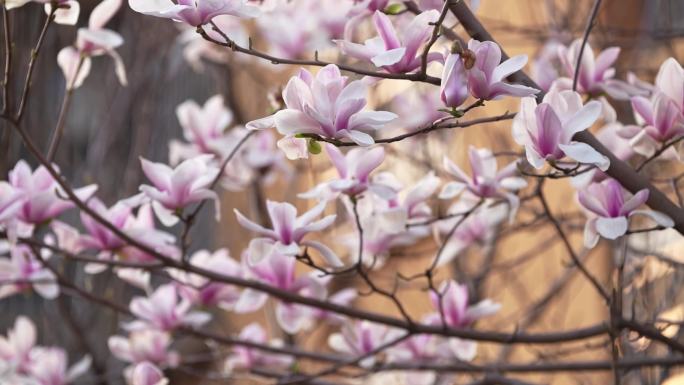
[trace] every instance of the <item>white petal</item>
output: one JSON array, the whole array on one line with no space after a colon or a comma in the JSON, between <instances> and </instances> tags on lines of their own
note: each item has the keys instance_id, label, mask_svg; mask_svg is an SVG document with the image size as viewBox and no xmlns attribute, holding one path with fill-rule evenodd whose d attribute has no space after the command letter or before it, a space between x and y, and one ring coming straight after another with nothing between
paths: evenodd
<instances>
[{"instance_id":1,"label":"white petal","mask_svg":"<svg viewBox=\"0 0 684 385\"><path fill-rule=\"evenodd\" d=\"M623 217L610 218L604 217L599 217L596 221L596 230L602 237L613 240L618 238L626 233L628 228L628 222L627 218Z\"/></svg>"},{"instance_id":2,"label":"white petal","mask_svg":"<svg viewBox=\"0 0 684 385\"><path fill-rule=\"evenodd\" d=\"M600 153L588 144L579 142L571 142L568 144L559 144L559 148L569 157L581 163L588 164L593 164L603 171L607 170L610 165L609 159Z\"/></svg>"}]
</instances>

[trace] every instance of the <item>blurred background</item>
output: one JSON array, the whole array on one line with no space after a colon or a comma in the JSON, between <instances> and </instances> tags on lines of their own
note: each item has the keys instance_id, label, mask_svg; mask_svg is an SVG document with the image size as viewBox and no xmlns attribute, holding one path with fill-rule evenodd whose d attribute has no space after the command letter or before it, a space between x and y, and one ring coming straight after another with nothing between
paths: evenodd
<instances>
[{"instance_id":1,"label":"blurred background","mask_svg":"<svg viewBox=\"0 0 684 385\"><path fill-rule=\"evenodd\" d=\"M75 92L66 125L66 133L55 161L74 185L99 184L98 195L107 205L135 193L143 180L138 157L167 163L170 140L183 137L174 109L186 99L202 104L210 97L221 94L233 114L233 127L271 113L273 97L298 68L274 65L207 46L175 22L139 15L124 6L108 27L119 32L126 42L119 49L128 74L128 86L118 84L111 60L96 57L90 77ZM606 307L574 269L550 224L534 225L535 207L531 205L521 211L518 225L501 229L487 247L474 247L439 272L440 277L452 276L470 286L477 298L489 297L504 304L501 313L477 325L485 329L540 331L561 330L590 325L607 318ZM624 79L629 71L651 83L661 63L668 56L684 59L684 0L605 0L590 40L594 52L610 46L621 47L616 78ZM118 332L121 319L114 313L67 296L48 302L34 296L17 296L0 300L0 330L7 330L17 314L26 314L38 323L41 343L65 346L75 359L90 351L95 357L94 369L112 384L121 383L115 373L124 366L107 351L106 337ZM234 219L234 207L254 218L264 218L263 199L287 200L304 209L309 203L295 196L332 175L325 156L293 162L272 176L265 169L242 176L239 186L222 194L222 221L217 224L207 210L192 232L192 250L227 247L237 259L250 236ZM524 53L530 57L527 73L538 74L534 59L542 58L554 44L567 44L582 35L593 0L483 0L477 15L509 55ZM416 181L430 169L439 172L444 153L463 166L470 143L500 151L518 150L510 138L510 121L445 132L389 146L384 168L395 172L406 185ZM641 238L643 246L671 258L671 264L645 253L632 274L634 284L625 295L647 315L664 314L684 320L684 309L680 306L684 259L684 244L668 232ZM44 149L59 112L66 82L55 60L58 50L74 42L76 27L51 26L37 64L25 126L37 143ZM278 54L295 39L306 42L294 56L311 58L315 49L326 59L345 63L328 39L321 39L321 27L310 20L282 17L236 27L237 35L250 36L256 46ZM437 89L398 81L385 81L372 91L372 105L399 113L403 120L380 136L421 126L433 116ZM480 346L479 359L489 361L609 358L609 342L598 339L560 346ZM22 74L45 17L37 3L12 11L11 25L14 48L13 67ZM581 249L584 218L575 203L574 190L563 180L546 183L545 190L555 214L562 217L577 251ZM435 251L435 240L430 236L413 247L394 250L377 276L387 286L397 271L408 275L426 267ZM124 302L135 292L107 272L87 277L74 265L59 266L86 288ZM10 128L0 123L0 174L4 176L21 157L35 163ZM606 374L573 372L559 375L521 375L523 379L546 384L603 384L611 379ZM606 244L582 255L590 269L607 282L617 248ZM431 310L423 289L407 282L400 295L412 314L419 315ZM677 373L643 368L626 374L624 384L657 384ZM243 324L263 316L235 317L225 314L211 324L218 331L233 333ZM517 110L518 100L506 99L473 111L472 118ZM298 344L326 350L326 329L297 337ZM397 314L389 302L373 297L360 297L357 306ZM185 370L172 375L172 384L213 383ZM319 0L329 8L332 23L339 21L344 1ZM628 102L612 102L622 123L633 120ZM80 26L98 1L81 0ZM185 349L202 351L200 342L180 340ZM636 340L629 350L661 349ZM466 39L455 19L445 23ZM337 288L360 284L349 279L333 284ZM215 383L252 383L249 379L236 378ZM444 202L431 202L438 213L447 210ZM392 378L378 377L372 383L394 383ZM335 237L350 233L353 228L339 228ZM671 326L666 332L678 336L678 327ZM19 91L20 75L11 86ZM281 42L270 35L287 34ZM327 37L339 38L331 27ZM461 376L458 383L468 383L469 377ZM502 157L499 165L515 160ZM278 334L277 326L268 331Z\"/></svg>"}]
</instances>

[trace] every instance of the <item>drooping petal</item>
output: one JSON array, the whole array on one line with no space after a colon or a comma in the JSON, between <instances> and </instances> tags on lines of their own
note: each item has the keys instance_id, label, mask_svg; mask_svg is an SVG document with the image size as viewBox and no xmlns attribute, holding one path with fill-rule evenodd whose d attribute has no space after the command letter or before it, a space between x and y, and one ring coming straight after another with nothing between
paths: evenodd
<instances>
[{"instance_id":1,"label":"drooping petal","mask_svg":"<svg viewBox=\"0 0 684 385\"><path fill-rule=\"evenodd\" d=\"M616 239L623 235L627 232L628 226L628 221L626 217L618 217L610 218L604 217L600 217L596 219L596 229L599 234L603 237L612 240Z\"/></svg>"},{"instance_id":2,"label":"drooping petal","mask_svg":"<svg viewBox=\"0 0 684 385\"><path fill-rule=\"evenodd\" d=\"M610 164L609 159L597 151L588 144L580 142L572 142L568 144L561 144L559 146L567 156L581 163L588 164L595 164L600 170L605 171L609 168Z\"/></svg>"}]
</instances>

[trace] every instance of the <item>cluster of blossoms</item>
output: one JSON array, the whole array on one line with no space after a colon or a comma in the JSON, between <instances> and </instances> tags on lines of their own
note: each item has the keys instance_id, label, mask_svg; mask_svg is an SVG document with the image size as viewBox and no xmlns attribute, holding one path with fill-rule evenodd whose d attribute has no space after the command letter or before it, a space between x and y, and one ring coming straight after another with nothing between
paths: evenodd
<instances>
[{"instance_id":1,"label":"cluster of blossoms","mask_svg":"<svg viewBox=\"0 0 684 385\"><path fill-rule=\"evenodd\" d=\"M35 345L37 341L37 334L35 325L30 319L24 316L17 316L13 328L7 331L7 337L0 336L0 381L4 384L29 385L66 385L72 383L78 378L82 376L89 370L91 363L91 357L85 356L69 368L67 352L60 348ZM155 385L139 383L138 385Z\"/></svg>"},{"instance_id":2,"label":"cluster of blossoms","mask_svg":"<svg viewBox=\"0 0 684 385\"><path fill-rule=\"evenodd\" d=\"M339 333L332 333L327 340L330 347L336 351L359 357L367 357L359 363L364 367L372 367L376 362L375 355L368 355L384 345L391 345L385 352L388 363L425 363L436 364L457 361L470 361L476 356L477 346L475 342L454 338L444 338L432 335L419 334L405 338L405 331L366 321L357 321L343 326ZM431 292L431 301L434 311L424 316L423 323L430 325L438 325L460 329L469 327L478 320L496 313L500 309L500 305L488 299L484 300L473 305L469 303L468 288L454 281L444 281L437 292ZM411 385L426 385L434 383L436 375L430 372L407 371L403 374L405 383ZM401 342L393 344L396 340Z\"/></svg>"}]
</instances>

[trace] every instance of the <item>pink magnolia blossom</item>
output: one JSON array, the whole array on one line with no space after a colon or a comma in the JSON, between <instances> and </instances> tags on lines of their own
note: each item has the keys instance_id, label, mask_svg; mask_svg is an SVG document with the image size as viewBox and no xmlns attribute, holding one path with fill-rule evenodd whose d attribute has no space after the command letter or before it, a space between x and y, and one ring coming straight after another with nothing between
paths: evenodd
<instances>
[{"instance_id":1,"label":"pink magnolia blossom","mask_svg":"<svg viewBox=\"0 0 684 385\"><path fill-rule=\"evenodd\" d=\"M193 70L199 73L203 73L206 69L204 61L221 64L227 64L231 58L239 60L249 60L249 58L241 56L237 57L233 56L232 52L205 39L197 33L196 29L186 24L180 24L182 32L178 37L176 41L183 46L183 57ZM220 34L212 28L204 30L210 38L215 41L221 41L223 38L222 33L227 36L237 45L243 47L249 47L249 36L247 31L240 19L227 15L216 16L212 21L221 32Z\"/></svg>"},{"instance_id":2,"label":"pink magnolia blossom","mask_svg":"<svg viewBox=\"0 0 684 385\"><path fill-rule=\"evenodd\" d=\"M63 349L52 347L48 348L38 347L31 351L31 363L29 369L29 374L31 378L41 385L65 385L75 383L76 379L87 372L91 364L91 360L90 356L86 356L72 366L67 369L68 358L67 354Z\"/></svg>"},{"instance_id":3,"label":"pink magnolia blossom","mask_svg":"<svg viewBox=\"0 0 684 385\"><path fill-rule=\"evenodd\" d=\"M632 108L633 108L638 125L632 125L624 126L619 132L621 136L630 139L630 143L635 151L645 156L651 156L664 145L673 140L684 135L684 116L677 105L675 101L668 96L660 92L656 92L650 100L640 96L636 96L631 99Z\"/></svg>"},{"instance_id":4,"label":"pink magnolia blossom","mask_svg":"<svg viewBox=\"0 0 684 385\"><path fill-rule=\"evenodd\" d=\"M468 154L472 172L471 177L448 158L444 157L444 169L454 177L455 181L450 182L445 185L439 195L440 199L450 199L466 191L468 198L480 199L501 198L508 201L510 209L510 219L512 220L519 206L519 198L511 191L516 191L525 187L527 183L523 178L516 176L517 170L515 162L509 164L499 171L496 159L491 150L483 148L479 149L470 145Z\"/></svg>"},{"instance_id":5,"label":"pink magnolia blossom","mask_svg":"<svg viewBox=\"0 0 684 385\"><path fill-rule=\"evenodd\" d=\"M373 351L385 343L390 341L394 335L389 328L383 325L364 320L362 321L351 322L344 325L339 333L333 333L328 338L328 344L334 350L339 352L356 356L364 356ZM362 360L359 364L364 367L371 367L375 362L375 357L371 356Z\"/></svg>"},{"instance_id":6,"label":"pink magnolia blossom","mask_svg":"<svg viewBox=\"0 0 684 385\"><path fill-rule=\"evenodd\" d=\"M357 11L360 10L365 9L372 12L380 11L384 10L387 6L390 0L354 0Z\"/></svg>"},{"instance_id":7,"label":"pink magnolia blossom","mask_svg":"<svg viewBox=\"0 0 684 385\"><path fill-rule=\"evenodd\" d=\"M544 92L548 92L551 88L554 81L559 78L559 73L558 69L561 64L558 54L558 50L562 45L557 37L550 37L539 50L532 61L531 72L531 76Z\"/></svg>"},{"instance_id":8,"label":"pink magnolia blossom","mask_svg":"<svg viewBox=\"0 0 684 385\"><path fill-rule=\"evenodd\" d=\"M456 108L463 104L468 97L468 77L463 60L460 54L456 53L450 53L446 58L443 69L440 87L440 97L444 105L451 108Z\"/></svg>"},{"instance_id":9,"label":"pink magnolia blossom","mask_svg":"<svg viewBox=\"0 0 684 385\"><path fill-rule=\"evenodd\" d=\"M74 203L65 199L66 194L64 192L45 167L41 166L34 171L32 171L29 165L25 161L20 160L9 174L9 182L16 191L22 194L23 205L17 214L17 218L24 222L37 225L53 219L67 210L74 207ZM74 190L79 199L84 200L88 199L98 188L94 185L91 185Z\"/></svg>"},{"instance_id":10,"label":"pink magnolia blossom","mask_svg":"<svg viewBox=\"0 0 684 385\"><path fill-rule=\"evenodd\" d=\"M271 254L282 254L292 258L299 253L301 246L310 247L318 251L331 266L340 267L342 263L332 250L317 241L302 241L308 233L321 231L333 224L337 215L329 215L315 222L315 218L322 214L327 203L323 201L297 218L297 209L292 205L286 202L276 202L268 200L267 205L268 212L273 228L268 229L248 219L236 209L234 210L238 221L243 227L261 236L252 240L249 245L249 260L253 263L257 263Z\"/></svg>"},{"instance_id":11,"label":"pink magnolia blossom","mask_svg":"<svg viewBox=\"0 0 684 385\"><path fill-rule=\"evenodd\" d=\"M504 82L505 78L523 68L527 62L527 55L518 55L510 58L502 63L501 62L502 53L500 48L496 43L489 41L482 42L472 39L468 42L468 49L474 53L475 57L475 61L474 66L467 71L468 75L468 86L471 94L476 98L483 100L495 100L507 95L518 97L524 97L536 94L540 90L518 84L510 84Z\"/></svg>"},{"instance_id":12,"label":"pink magnolia blossom","mask_svg":"<svg viewBox=\"0 0 684 385\"><path fill-rule=\"evenodd\" d=\"M634 215L646 215L662 227L672 227L675 223L667 216L660 212L636 209L646 202L649 196L649 191L645 189L639 191L630 198L617 180L607 179L602 182L591 184L585 189L578 192L579 201L584 208L588 210L591 214L585 225L584 235L585 245L590 248L595 246L599 239L599 235L605 238L613 240L623 235L628 231L629 223L628 218Z\"/></svg>"},{"instance_id":13,"label":"pink magnolia blossom","mask_svg":"<svg viewBox=\"0 0 684 385\"><path fill-rule=\"evenodd\" d=\"M138 207L137 214L133 213L133 208L139 204L141 196L135 196L118 202L108 209L95 203L90 205L103 217L130 237L152 249L170 258L177 259L181 256L178 249L174 244L176 238L172 235L156 229L151 204L144 204ZM79 240L79 245L87 249L98 250L97 258L104 261L111 260L124 260L137 263L153 263L158 260L155 256L135 246L126 243L104 226L86 214L82 212L81 220L88 233L81 236ZM137 269L116 267L115 271L120 278L138 287L146 288L150 273ZM90 262L85 265L85 272L91 274L97 274L107 269L107 263Z\"/></svg>"},{"instance_id":14,"label":"pink magnolia blossom","mask_svg":"<svg viewBox=\"0 0 684 385\"><path fill-rule=\"evenodd\" d=\"M392 102L392 110L397 111L399 118L391 125L405 132L412 132L449 115L445 112L440 110L442 107L442 101L440 95L430 90L417 87L411 87L410 89L397 95Z\"/></svg>"},{"instance_id":15,"label":"pink magnolia blossom","mask_svg":"<svg viewBox=\"0 0 684 385\"><path fill-rule=\"evenodd\" d=\"M385 172L377 174L374 178L374 182L391 188L396 192L390 197L373 195L357 201L357 209L364 235L363 250L364 258L363 262L369 266L378 267L382 265L392 249L412 245L421 238L429 235L429 228L425 226L409 226L429 219L432 215L432 211L427 201L432 197L440 184L440 179L434 173L430 173L411 186L404 188L392 173ZM351 251L353 260L359 260L358 250L359 240L357 231L353 231L345 242ZM347 207L350 218L354 217L352 206L348 203Z\"/></svg>"},{"instance_id":16,"label":"pink magnolia blossom","mask_svg":"<svg viewBox=\"0 0 684 385\"><path fill-rule=\"evenodd\" d=\"M183 135L188 144L177 141L171 141L170 158L172 164L177 164L180 159L188 159L203 154L211 154L220 155L226 143L226 130L233 121L233 113L225 107L223 97L219 95L215 95L207 100L203 106L198 105L194 100L185 101L176 108L176 115L183 130Z\"/></svg>"},{"instance_id":17,"label":"pink magnolia blossom","mask_svg":"<svg viewBox=\"0 0 684 385\"><path fill-rule=\"evenodd\" d=\"M433 335L420 334L411 337L388 349L387 350L388 361L395 363L436 363L439 361L440 345L444 344L445 339L441 339ZM404 383L407 385L430 385L435 383L437 373L429 371L403 371ZM448 378L448 375L444 375L444 379Z\"/></svg>"},{"instance_id":18,"label":"pink magnolia blossom","mask_svg":"<svg viewBox=\"0 0 684 385\"><path fill-rule=\"evenodd\" d=\"M147 15L170 19L181 22L184 22L192 26L197 27L209 23L215 17L222 15L230 15L243 18L252 18L258 16L259 12L257 7L247 4L247 0L181 0L175 3L170 0L129 0L128 5L135 11Z\"/></svg>"},{"instance_id":19,"label":"pink magnolia blossom","mask_svg":"<svg viewBox=\"0 0 684 385\"><path fill-rule=\"evenodd\" d=\"M595 95L605 92L621 98L626 98L627 96L623 89L628 86L626 83L613 79L616 69L612 67L616 60L620 52L620 47L611 47L604 50L596 57L589 43L586 43L584 49L579 71L577 87L580 93ZM581 47L583 43L581 39L575 39L568 48L560 44L557 48L563 74L565 77L558 79L553 87L560 87L560 89L572 89L572 85Z\"/></svg>"},{"instance_id":20,"label":"pink magnolia blossom","mask_svg":"<svg viewBox=\"0 0 684 385\"><path fill-rule=\"evenodd\" d=\"M680 113L684 112L684 70L679 62L671 57L664 61L660 68L655 80L655 85L658 90L669 97L679 109Z\"/></svg>"},{"instance_id":21,"label":"pink magnolia blossom","mask_svg":"<svg viewBox=\"0 0 684 385\"><path fill-rule=\"evenodd\" d=\"M295 270L297 262L294 257L277 253L272 253L258 263L244 263L247 276L282 290L320 299L324 299L327 295L327 291L324 285L326 281L319 277L317 272L311 272L310 274L297 277ZM303 329L310 328L315 314L313 308L295 304L278 301L275 311L276 319L281 328L291 335ZM268 294L247 288L235 307L235 311L241 313L254 311L262 307L268 298Z\"/></svg>"},{"instance_id":22,"label":"pink magnolia blossom","mask_svg":"<svg viewBox=\"0 0 684 385\"><path fill-rule=\"evenodd\" d=\"M122 0L104 0L93 9L90 16L88 28L79 28L75 45L63 48L58 54L57 61L65 76L67 89L74 89L79 87L88 75L92 66L91 58L96 56L107 55L114 59L115 72L121 84L126 86L127 82L125 67L121 58L115 49L123 44L123 38L116 32L104 27L120 8Z\"/></svg>"},{"instance_id":23,"label":"pink magnolia blossom","mask_svg":"<svg viewBox=\"0 0 684 385\"><path fill-rule=\"evenodd\" d=\"M10 248L10 258L0 258L0 282L8 282L0 287L0 298L2 298L31 289L45 299L55 299L59 294L59 287L55 275L38 260L30 248L24 245L15 245Z\"/></svg>"},{"instance_id":24,"label":"pink magnolia blossom","mask_svg":"<svg viewBox=\"0 0 684 385\"><path fill-rule=\"evenodd\" d=\"M496 313L501 308L500 304L496 303L489 299L483 300L474 305L469 305L469 298L467 285L462 285L452 280L450 281L444 281L437 290L442 294L441 298L433 291L429 292L433 307L437 312L440 322L443 314L444 321L449 327L462 328L467 327L479 319Z\"/></svg>"},{"instance_id":25,"label":"pink magnolia blossom","mask_svg":"<svg viewBox=\"0 0 684 385\"><path fill-rule=\"evenodd\" d=\"M351 1L335 2L312 0L273 0L262 5L263 14L256 21L261 34L269 45L269 52L275 56L290 59L302 58L315 51L322 51L331 47L331 40L341 37L348 19L347 15L352 6Z\"/></svg>"},{"instance_id":26,"label":"pink magnolia blossom","mask_svg":"<svg viewBox=\"0 0 684 385\"><path fill-rule=\"evenodd\" d=\"M123 361L133 364L138 364L144 362L149 362L162 367L176 367L180 361L180 356L177 352L170 349L172 341L171 335L166 332L154 329L143 329L130 332L129 337L115 336L108 337L108 347L114 356Z\"/></svg>"},{"instance_id":27,"label":"pink magnolia blossom","mask_svg":"<svg viewBox=\"0 0 684 385\"><path fill-rule=\"evenodd\" d=\"M153 163L141 157L142 169L148 179L152 182L153 186L141 185L140 190L152 200L152 206L160 221L167 226L171 226L178 222L177 212L190 204L200 202L206 199L213 199L216 205L216 211L217 221L220 211L218 204L218 196L210 187L220 172L219 168L208 163L213 159L213 155L201 155L184 161L173 169L162 163Z\"/></svg>"},{"instance_id":28,"label":"pink magnolia blossom","mask_svg":"<svg viewBox=\"0 0 684 385\"><path fill-rule=\"evenodd\" d=\"M363 148L356 148L349 151L345 156L336 146L326 143L325 147L332 163L337 171L339 178L324 182L318 185L311 190L305 193L299 194L299 197L306 198L312 198L317 197L321 199L330 199L334 198L340 193L354 197L369 190L374 193L383 196L390 196L395 193L388 187L378 183L373 183L370 178L371 172L378 167L383 162L385 153L383 147L376 147L370 150Z\"/></svg>"},{"instance_id":29,"label":"pink magnolia blossom","mask_svg":"<svg viewBox=\"0 0 684 385\"><path fill-rule=\"evenodd\" d=\"M134 367L132 374L132 378L131 385L168 385L168 380L160 369L152 363L146 361L138 364Z\"/></svg>"},{"instance_id":30,"label":"pink magnolia blossom","mask_svg":"<svg viewBox=\"0 0 684 385\"><path fill-rule=\"evenodd\" d=\"M329 296L327 300L331 303L342 306L350 306L353 301L358 297L358 291L354 288L347 288L340 290L334 294ZM342 323L346 322L346 318L338 313L318 308L313 308L313 318L321 321L325 321L333 323Z\"/></svg>"},{"instance_id":31,"label":"pink magnolia blossom","mask_svg":"<svg viewBox=\"0 0 684 385\"><path fill-rule=\"evenodd\" d=\"M470 247L476 245L482 247L482 253L486 254L497 234L497 227L506 217L506 212L504 206L494 206L481 209L464 219L460 216L456 216L448 220L442 221L438 224L438 229L440 233L445 234L449 233L455 224L462 220L450 238L445 240L446 244L438 261L437 266L444 266L460 255ZM448 210L447 214L463 213L468 209L461 204L457 203Z\"/></svg>"},{"instance_id":32,"label":"pink magnolia blossom","mask_svg":"<svg viewBox=\"0 0 684 385\"><path fill-rule=\"evenodd\" d=\"M320 70L314 78L307 70L302 69L298 75L291 78L283 92L283 97L287 108L278 112L274 115L248 124L248 128L260 128L274 125L280 133L286 135L285 139L289 139L298 134L312 134L331 139L349 139L360 145L367 146L374 144L374 140L367 132L378 128L398 117L394 113L383 111L362 111L366 103L366 86L360 79L347 84L347 77L341 75L338 67L331 64Z\"/></svg>"},{"instance_id":33,"label":"pink magnolia blossom","mask_svg":"<svg viewBox=\"0 0 684 385\"><path fill-rule=\"evenodd\" d=\"M196 327L208 322L211 318L210 314L204 312L194 311L190 311L191 302L186 299L182 299L178 302L178 289L172 284L167 284L159 287L151 294L147 297L134 297L130 303L130 311L139 319L127 325L129 330L137 330L149 327L155 328L166 331L172 330L184 325Z\"/></svg>"},{"instance_id":34,"label":"pink magnolia blossom","mask_svg":"<svg viewBox=\"0 0 684 385\"><path fill-rule=\"evenodd\" d=\"M630 139L635 151L645 156L651 156L664 144L679 137L684 134L684 70L674 58L668 58L661 66L655 80L655 86L648 91L651 95L650 99L640 96L634 96L631 100L638 126L632 125L625 126L620 132L621 136ZM678 154L672 149L667 151L662 155L670 157ZM646 83L635 78L635 81L640 84ZM647 84L640 87L647 87Z\"/></svg>"},{"instance_id":35,"label":"pink magnolia blossom","mask_svg":"<svg viewBox=\"0 0 684 385\"><path fill-rule=\"evenodd\" d=\"M390 73L405 73L414 71L420 68L422 61L422 55L421 46L429 40L433 27L431 23L436 22L439 17L439 12L435 10L430 10L417 15L403 30L399 37L388 16L379 11L374 11L373 20L378 36L366 41L363 45L342 40L336 41L341 51L345 54L363 60L370 61L376 66ZM430 53L427 61L442 61L442 55L438 53Z\"/></svg>"},{"instance_id":36,"label":"pink magnolia blossom","mask_svg":"<svg viewBox=\"0 0 684 385\"><path fill-rule=\"evenodd\" d=\"M108 252L115 251L126 245L126 242L114 234L108 229L85 212L80 212L81 221L87 233L80 237L80 245L86 249L91 249ZM88 203L89 207L118 229L123 229L133 214L134 206L124 201L118 202L108 209L98 198L93 198Z\"/></svg>"},{"instance_id":37,"label":"pink magnolia blossom","mask_svg":"<svg viewBox=\"0 0 684 385\"><path fill-rule=\"evenodd\" d=\"M21 373L27 373L29 369L31 361L31 353L36 343L36 328L33 322L28 318L24 316L18 316L15 320L13 328L7 331L7 337L0 336L0 360L6 362L12 370Z\"/></svg>"},{"instance_id":38,"label":"pink magnolia blossom","mask_svg":"<svg viewBox=\"0 0 684 385\"><path fill-rule=\"evenodd\" d=\"M236 344L232 349L233 353L226 361L227 370L231 371L234 369L249 369L257 367L282 368L289 366L293 360L291 356L269 353L262 350ZM243 328L239 335L240 340L263 344L268 342L267 336L265 330L257 323L251 323ZM283 345L283 341L275 339L270 344L277 347Z\"/></svg>"},{"instance_id":39,"label":"pink magnolia blossom","mask_svg":"<svg viewBox=\"0 0 684 385\"><path fill-rule=\"evenodd\" d=\"M58 8L55 12L54 20L53 21L58 24L70 25L74 25L77 23L80 12L80 4L75 0L59 0L55 2ZM42 3L45 4L45 12L49 14L51 13L53 0L6 0L5 5L8 10L20 7L30 2Z\"/></svg>"},{"instance_id":40,"label":"pink magnolia blossom","mask_svg":"<svg viewBox=\"0 0 684 385\"><path fill-rule=\"evenodd\" d=\"M375 12L385 10L389 3L389 0L353 0L353 5L347 14L348 20L345 26L344 33L343 35L345 40L352 41L355 33L361 23L367 18L375 14Z\"/></svg>"},{"instance_id":41,"label":"pink magnolia blossom","mask_svg":"<svg viewBox=\"0 0 684 385\"><path fill-rule=\"evenodd\" d=\"M284 161L284 153L276 147L276 134L271 130L263 130L252 134L247 142L240 144L244 138L250 131L242 127L234 127L226 136L225 145L222 150L224 159L240 145L235 155L224 169L220 182L222 187L231 191L241 191L250 186L251 182L258 180L267 186L274 182L278 176L288 177L292 175L292 169L289 163Z\"/></svg>"},{"instance_id":42,"label":"pink magnolia blossom","mask_svg":"<svg viewBox=\"0 0 684 385\"><path fill-rule=\"evenodd\" d=\"M205 277L178 269L170 269L169 273L176 282L178 292L180 296L195 305L205 307L217 305L226 310L231 310L239 299L241 292L238 287L211 281ZM212 253L206 250L201 250L196 252L190 257L188 262L192 265L209 271L228 276L240 277L243 275L241 266L238 262L231 258L227 249L220 249Z\"/></svg>"},{"instance_id":43,"label":"pink magnolia blossom","mask_svg":"<svg viewBox=\"0 0 684 385\"><path fill-rule=\"evenodd\" d=\"M588 128L599 118L602 109L600 101L591 101L583 106L579 93L571 91L551 91L545 95L542 103L538 105L535 99L530 97L522 99L520 110L514 119L512 131L514 140L519 144L525 146L527 160L534 168L541 169L546 161L557 162L566 156L578 162L595 165L604 172L609 166L609 160L586 143L578 142L572 139L575 134Z\"/></svg>"}]
</instances>

